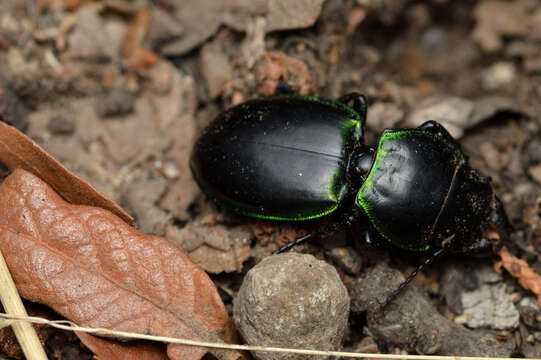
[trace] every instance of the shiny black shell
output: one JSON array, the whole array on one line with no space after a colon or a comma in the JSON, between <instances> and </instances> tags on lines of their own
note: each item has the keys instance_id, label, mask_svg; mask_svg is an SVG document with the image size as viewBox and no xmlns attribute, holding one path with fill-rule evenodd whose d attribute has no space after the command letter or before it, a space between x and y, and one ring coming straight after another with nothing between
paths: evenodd
<instances>
[{"instance_id":1,"label":"shiny black shell","mask_svg":"<svg viewBox=\"0 0 541 360\"><path fill-rule=\"evenodd\" d=\"M362 140L362 126L359 114L340 102L306 96L290 95L252 100L233 107L224 112L208 127L195 144L190 163L194 177L205 193L215 201L225 207L249 216L281 220L304 220L324 216L336 210L348 192L347 168L351 149Z\"/></svg>"},{"instance_id":2,"label":"shiny black shell","mask_svg":"<svg viewBox=\"0 0 541 360\"><path fill-rule=\"evenodd\" d=\"M475 242L483 237L483 232L487 230L492 212L498 204L488 180L480 176L470 167L458 144L442 126L434 122L429 122L416 129L405 129L387 130L382 134L372 169L357 195L356 202L364 211L377 232L395 245L406 249L421 251L433 246L442 247L446 242L457 251L467 251L475 246Z\"/></svg>"}]
</instances>

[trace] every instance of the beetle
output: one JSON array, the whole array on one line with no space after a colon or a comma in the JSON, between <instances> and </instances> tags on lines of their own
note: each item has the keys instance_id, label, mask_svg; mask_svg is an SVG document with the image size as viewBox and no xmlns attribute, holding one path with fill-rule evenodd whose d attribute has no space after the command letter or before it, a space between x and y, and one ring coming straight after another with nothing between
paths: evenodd
<instances>
[{"instance_id":1,"label":"beetle","mask_svg":"<svg viewBox=\"0 0 541 360\"><path fill-rule=\"evenodd\" d=\"M491 252L494 243L484 234L493 229L504 238L508 235L509 223L501 203L493 191L490 181L469 166L468 159L457 142L441 124L431 120L414 129L386 129L375 147L364 145L367 105L366 97L353 92L335 100L292 94L251 100L222 112L203 132L194 145L190 165L194 178L206 195L223 207L248 216L265 219L296 221L320 218L340 211L351 212L355 220L364 224L364 237L367 242L376 242L380 237L398 247L412 251L435 250L434 254L412 274L406 284L424 266L447 251L470 253ZM313 236L308 234L279 249L281 252Z\"/></svg>"}]
</instances>

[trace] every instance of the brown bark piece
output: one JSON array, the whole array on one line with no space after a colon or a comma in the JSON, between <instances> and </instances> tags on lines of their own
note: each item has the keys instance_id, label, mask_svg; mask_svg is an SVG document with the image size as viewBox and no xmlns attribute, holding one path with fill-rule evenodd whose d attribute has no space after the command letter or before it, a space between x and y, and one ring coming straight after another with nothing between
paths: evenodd
<instances>
[{"instance_id":1,"label":"brown bark piece","mask_svg":"<svg viewBox=\"0 0 541 360\"><path fill-rule=\"evenodd\" d=\"M63 165L46 152L38 145L25 135L12 126L0 121L0 162L13 171L19 167L34 174L51 186L54 190L70 203L75 204L96 206L108 210L126 222L130 225L134 226L134 219L117 204L112 200L106 197L85 181L70 171Z\"/></svg>"},{"instance_id":2,"label":"brown bark piece","mask_svg":"<svg viewBox=\"0 0 541 360\"><path fill-rule=\"evenodd\" d=\"M209 341L220 341L231 338L228 315L214 285L205 272L192 263L184 253L161 237L142 234L108 211L94 207L68 204L46 184L32 174L17 168L0 186L0 248L22 296L32 301L46 304L62 315L83 326L102 327L116 330ZM171 344L167 348L167 355L172 359L199 359L207 352L205 348ZM208 350L219 359L236 359L239 353L223 350Z\"/></svg>"},{"instance_id":3,"label":"brown bark piece","mask_svg":"<svg viewBox=\"0 0 541 360\"><path fill-rule=\"evenodd\" d=\"M156 63L158 59L157 55L153 52L147 49L144 45L144 40L148 33L151 21L152 15L151 11L147 9L141 10L130 24L127 36L123 46L122 53L126 59L126 67L135 71Z\"/></svg>"}]
</instances>

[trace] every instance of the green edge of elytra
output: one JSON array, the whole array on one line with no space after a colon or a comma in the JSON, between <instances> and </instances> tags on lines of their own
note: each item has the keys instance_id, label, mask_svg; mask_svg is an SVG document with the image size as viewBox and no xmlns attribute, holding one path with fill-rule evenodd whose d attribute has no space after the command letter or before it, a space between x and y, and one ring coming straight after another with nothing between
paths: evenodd
<instances>
[{"instance_id":1,"label":"green edge of elytra","mask_svg":"<svg viewBox=\"0 0 541 360\"><path fill-rule=\"evenodd\" d=\"M307 95L295 94L286 94L285 96L295 97L323 103L328 103L339 107L345 110L353 115L353 119L361 121L361 117L359 113L352 108L345 104L335 100Z\"/></svg>"}]
</instances>

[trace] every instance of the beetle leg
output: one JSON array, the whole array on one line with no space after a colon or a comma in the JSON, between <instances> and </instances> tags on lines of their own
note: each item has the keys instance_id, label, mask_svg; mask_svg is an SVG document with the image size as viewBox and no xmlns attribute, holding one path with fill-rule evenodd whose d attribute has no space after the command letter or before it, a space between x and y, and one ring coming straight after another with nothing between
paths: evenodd
<instances>
[{"instance_id":1,"label":"beetle leg","mask_svg":"<svg viewBox=\"0 0 541 360\"><path fill-rule=\"evenodd\" d=\"M432 254L432 256L428 258L425 262L421 264L407 277L405 281L400 284L397 289L392 292L387 298L382 307L384 308L404 289L414 278L422 269L430 264L440 257L448 251L449 247L443 247Z\"/></svg>"},{"instance_id":2,"label":"beetle leg","mask_svg":"<svg viewBox=\"0 0 541 360\"><path fill-rule=\"evenodd\" d=\"M309 233L292 241L281 247L277 250L272 253L273 254L278 254L284 252L297 245L309 239L312 235L313 234Z\"/></svg>"},{"instance_id":3,"label":"beetle leg","mask_svg":"<svg viewBox=\"0 0 541 360\"><path fill-rule=\"evenodd\" d=\"M361 127L361 132L360 136L363 137L365 132L367 111L367 100L365 96L356 92L355 92L344 95L337 100L347 106L352 100L353 102L352 108L358 113L360 117Z\"/></svg>"},{"instance_id":4,"label":"beetle leg","mask_svg":"<svg viewBox=\"0 0 541 360\"><path fill-rule=\"evenodd\" d=\"M425 122L418 127L418 129L431 132L435 134L439 134L443 136L449 140L453 143L458 144L456 141L448 131L442 125L437 122L433 120L430 120Z\"/></svg>"},{"instance_id":5,"label":"beetle leg","mask_svg":"<svg viewBox=\"0 0 541 360\"><path fill-rule=\"evenodd\" d=\"M355 111L359 113L364 127L366 121L367 107L367 100L365 96L356 92L346 94L339 98L338 101L347 105L349 102L353 101L353 105L352 107Z\"/></svg>"}]
</instances>

